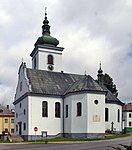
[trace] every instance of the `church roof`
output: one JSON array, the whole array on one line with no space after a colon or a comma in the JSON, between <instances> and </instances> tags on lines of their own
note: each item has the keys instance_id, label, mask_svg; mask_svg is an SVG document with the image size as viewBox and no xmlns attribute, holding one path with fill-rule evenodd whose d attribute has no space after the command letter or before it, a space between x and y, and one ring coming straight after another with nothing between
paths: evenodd
<instances>
[{"instance_id":1,"label":"church roof","mask_svg":"<svg viewBox=\"0 0 132 150\"><path fill-rule=\"evenodd\" d=\"M88 75L84 76L85 77L79 80L74 83L73 84L66 92L66 93L70 93L82 91L104 91L99 85L96 81L95 83L95 81L90 75L86 76Z\"/></svg>"},{"instance_id":2,"label":"church roof","mask_svg":"<svg viewBox=\"0 0 132 150\"><path fill-rule=\"evenodd\" d=\"M103 89L107 91L106 99L106 103L115 103L123 105L123 103L112 93L109 89L108 90L106 86L102 84L103 85L100 85Z\"/></svg>"},{"instance_id":3,"label":"church roof","mask_svg":"<svg viewBox=\"0 0 132 150\"><path fill-rule=\"evenodd\" d=\"M55 95L61 96L66 94L75 92L84 91L96 91L105 92L94 80L91 76L88 75L88 76L83 75L71 74L60 72L48 72L50 71L32 69L27 68L27 76L31 85L32 93L38 94Z\"/></svg>"},{"instance_id":4,"label":"church roof","mask_svg":"<svg viewBox=\"0 0 132 150\"><path fill-rule=\"evenodd\" d=\"M31 69L27 68L27 76L29 80L29 82L31 86L31 93L34 94L58 96L64 96L67 94L79 92L107 92L106 97L106 103L115 103L120 105L124 105L123 104L114 94L109 91L105 85L100 85L89 75L84 75L72 74L61 72L53 72L42 70L35 69Z\"/></svg>"}]
</instances>

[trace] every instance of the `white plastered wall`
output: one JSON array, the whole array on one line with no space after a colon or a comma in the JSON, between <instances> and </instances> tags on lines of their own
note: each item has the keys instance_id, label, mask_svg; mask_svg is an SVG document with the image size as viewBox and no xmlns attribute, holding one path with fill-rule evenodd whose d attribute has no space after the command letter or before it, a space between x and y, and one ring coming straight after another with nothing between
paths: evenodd
<instances>
[{"instance_id":1,"label":"white plastered wall","mask_svg":"<svg viewBox=\"0 0 132 150\"><path fill-rule=\"evenodd\" d=\"M60 98L45 97L29 96L29 105L28 103L29 109L29 114L28 118L29 122L28 126L29 130L29 135L35 135L34 128L34 127L38 127L38 132L37 130L36 135L42 135L42 131L48 132L46 133L49 135L56 135L63 132L63 110L62 99ZM48 117L42 117L42 103L43 101L47 101L48 103ZM55 118L55 102L60 102L61 104L61 117L59 118Z\"/></svg>"},{"instance_id":2,"label":"white plastered wall","mask_svg":"<svg viewBox=\"0 0 132 150\"><path fill-rule=\"evenodd\" d=\"M103 94L94 94L90 93L92 94L87 94L87 104L88 116L87 125L88 133L105 133L105 95ZM95 100L98 100L98 104L95 104Z\"/></svg>"},{"instance_id":3,"label":"white plastered wall","mask_svg":"<svg viewBox=\"0 0 132 150\"><path fill-rule=\"evenodd\" d=\"M114 123L113 126L114 130L117 131L122 131L122 106L117 104L112 104L106 103L105 106L105 108L108 108L109 112L108 118L108 122L105 122L105 130L110 129L111 131L112 124L111 126L112 121ZM120 111L120 122L118 122L118 108Z\"/></svg>"}]
</instances>

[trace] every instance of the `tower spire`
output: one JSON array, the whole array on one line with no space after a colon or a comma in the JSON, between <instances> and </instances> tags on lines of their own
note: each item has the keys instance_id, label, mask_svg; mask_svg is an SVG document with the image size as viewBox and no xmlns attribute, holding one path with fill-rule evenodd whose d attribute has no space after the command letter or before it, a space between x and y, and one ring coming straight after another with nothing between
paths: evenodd
<instances>
[{"instance_id":1,"label":"tower spire","mask_svg":"<svg viewBox=\"0 0 132 150\"><path fill-rule=\"evenodd\" d=\"M99 84L103 84L103 78L104 74L103 76L103 70L101 68L101 62L100 60L99 68L97 76L98 78L98 82Z\"/></svg>"},{"instance_id":2,"label":"tower spire","mask_svg":"<svg viewBox=\"0 0 132 150\"><path fill-rule=\"evenodd\" d=\"M45 35L50 35L50 27L49 22L47 18L47 7L45 7L45 17L43 23L42 30L42 34Z\"/></svg>"},{"instance_id":3,"label":"tower spire","mask_svg":"<svg viewBox=\"0 0 132 150\"><path fill-rule=\"evenodd\" d=\"M35 43L35 47L38 45L46 45L44 44L48 45L57 47L57 46L59 43L59 41L55 38L50 35L50 27L49 22L47 18L47 7L45 7L45 12L44 19L42 27L42 36L38 38L36 42Z\"/></svg>"}]
</instances>

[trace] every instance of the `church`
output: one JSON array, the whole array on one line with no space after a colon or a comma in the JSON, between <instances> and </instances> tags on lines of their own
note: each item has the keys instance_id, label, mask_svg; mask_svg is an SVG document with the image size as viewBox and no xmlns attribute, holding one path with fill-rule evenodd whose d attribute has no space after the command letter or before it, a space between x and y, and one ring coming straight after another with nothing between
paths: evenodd
<instances>
[{"instance_id":1,"label":"church","mask_svg":"<svg viewBox=\"0 0 132 150\"><path fill-rule=\"evenodd\" d=\"M35 43L34 48L30 55L32 58L32 68L28 68L25 62L22 62L19 68L18 75L18 80L15 97L14 103L15 109L15 134L20 135L26 140L32 140L55 137L61 136L71 138L104 138L106 130L111 130L117 132L122 132L122 107L123 103L107 89L102 80L103 76L103 72L100 64L100 67L98 71L97 80L93 79L90 75L83 75L77 74L65 73L62 68L62 55L64 48L58 46L59 42L57 39L51 36L49 22L47 18L47 14L45 11L45 18L43 22L42 29L42 36L38 38Z\"/></svg>"}]
</instances>

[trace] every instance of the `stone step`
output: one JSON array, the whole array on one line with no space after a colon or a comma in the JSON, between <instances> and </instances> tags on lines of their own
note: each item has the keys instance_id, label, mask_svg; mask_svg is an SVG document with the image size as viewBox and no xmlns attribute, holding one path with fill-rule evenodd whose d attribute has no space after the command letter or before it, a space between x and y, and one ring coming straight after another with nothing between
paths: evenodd
<instances>
[{"instance_id":1,"label":"stone step","mask_svg":"<svg viewBox=\"0 0 132 150\"><path fill-rule=\"evenodd\" d=\"M8 138L10 142L11 141L18 142L23 142L25 140L19 135L12 135Z\"/></svg>"}]
</instances>

